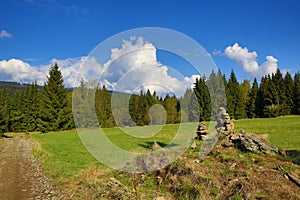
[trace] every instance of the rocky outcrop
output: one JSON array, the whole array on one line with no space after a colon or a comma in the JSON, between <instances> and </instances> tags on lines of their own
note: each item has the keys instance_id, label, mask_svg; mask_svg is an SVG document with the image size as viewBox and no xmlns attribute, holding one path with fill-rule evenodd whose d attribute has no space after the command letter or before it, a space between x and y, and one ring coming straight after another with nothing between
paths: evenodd
<instances>
[{"instance_id":1,"label":"rocky outcrop","mask_svg":"<svg viewBox=\"0 0 300 200\"><path fill-rule=\"evenodd\" d=\"M226 141L233 144L235 145L235 146L243 151L247 151L255 153L262 153L272 155L279 154L281 150L272 144L266 141L264 141L260 139L255 135L250 133L246 133L246 132L242 130L238 133L233 133L229 135L228 136L229 141Z\"/></svg>"}]
</instances>

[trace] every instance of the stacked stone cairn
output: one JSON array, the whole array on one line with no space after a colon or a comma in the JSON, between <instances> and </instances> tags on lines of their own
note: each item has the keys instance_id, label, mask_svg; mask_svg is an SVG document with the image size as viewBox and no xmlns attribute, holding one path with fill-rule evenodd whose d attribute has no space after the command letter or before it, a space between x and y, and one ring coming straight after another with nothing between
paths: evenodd
<instances>
[{"instance_id":1,"label":"stacked stone cairn","mask_svg":"<svg viewBox=\"0 0 300 200\"><path fill-rule=\"evenodd\" d=\"M207 125L206 127L206 122L203 121L199 123L196 134L198 135L194 138L197 140L205 140L206 138L207 133L208 135Z\"/></svg>"},{"instance_id":2,"label":"stacked stone cairn","mask_svg":"<svg viewBox=\"0 0 300 200\"><path fill-rule=\"evenodd\" d=\"M218 110L217 124L215 128L220 132L225 134L228 135L232 133L233 133L234 128L234 124L231 120L229 114L227 113L225 108L221 107Z\"/></svg>"}]
</instances>

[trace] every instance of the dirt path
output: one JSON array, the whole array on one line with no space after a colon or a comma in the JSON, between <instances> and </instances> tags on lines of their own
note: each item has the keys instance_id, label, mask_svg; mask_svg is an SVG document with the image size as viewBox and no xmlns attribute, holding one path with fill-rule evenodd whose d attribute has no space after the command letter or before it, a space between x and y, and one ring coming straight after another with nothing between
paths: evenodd
<instances>
[{"instance_id":1,"label":"dirt path","mask_svg":"<svg viewBox=\"0 0 300 200\"><path fill-rule=\"evenodd\" d=\"M29 141L25 139L21 136L17 137L4 139L0 140L0 200L12 200L35 199L57 199L54 192L53 188L46 177L42 172L39 165L35 160L32 154L31 149L31 145Z\"/></svg>"}]
</instances>

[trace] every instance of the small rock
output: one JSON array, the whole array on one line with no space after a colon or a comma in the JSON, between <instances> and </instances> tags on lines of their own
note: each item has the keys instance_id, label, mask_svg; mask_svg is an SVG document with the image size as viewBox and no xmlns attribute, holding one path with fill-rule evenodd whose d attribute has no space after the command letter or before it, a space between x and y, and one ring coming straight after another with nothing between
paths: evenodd
<instances>
[{"instance_id":1,"label":"small rock","mask_svg":"<svg viewBox=\"0 0 300 200\"><path fill-rule=\"evenodd\" d=\"M152 146L152 150L155 151L161 148L159 144L155 141Z\"/></svg>"},{"instance_id":2,"label":"small rock","mask_svg":"<svg viewBox=\"0 0 300 200\"><path fill-rule=\"evenodd\" d=\"M153 198L153 200L165 200L165 198L163 197L157 197Z\"/></svg>"},{"instance_id":3,"label":"small rock","mask_svg":"<svg viewBox=\"0 0 300 200\"><path fill-rule=\"evenodd\" d=\"M231 142L229 141L224 141L223 143L222 141L222 146L226 147L230 147L235 145Z\"/></svg>"},{"instance_id":4,"label":"small rock","mask_svg":"<svg viewBox=\"0 0 300 200\"><path fill-rule=\"evenodd\" d=\"M115 186L119 186L121 184L119 180L118 180L113 177L110 178L111 183Z\"/></svg>"},{"instance_id":5,"label":"small rock","mask_svg":"<svg viewBox=\"0 0 300 200\"><path fill-rule=\"evenodd\" d=\"M196 146L196 141L194 139L190 147L192 149L196 149L197 145Z\"/></svg>"},{"instance_id":6,"label":"small rock","mask_svg":"<svg viewBox=\"0 0 300 200\"><path fill-rule=\"evenodd\" d=\"M234 163L228 168L232 169L236 169L235 168L237 164L235 163Z\"/></svg>"}]
</instances>

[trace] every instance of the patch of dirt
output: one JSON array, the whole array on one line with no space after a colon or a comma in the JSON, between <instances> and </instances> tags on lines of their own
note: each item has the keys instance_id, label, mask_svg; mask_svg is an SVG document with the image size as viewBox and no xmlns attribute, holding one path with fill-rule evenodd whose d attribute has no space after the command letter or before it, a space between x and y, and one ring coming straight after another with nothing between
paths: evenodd
<instances>
[{"instance_id":1,"label":"patch of dirt","mask_svg":"<svg viewBox=\"0 0 300 200\"><path fill-rule=\"evenodd\" d=\"M33 156L31 150L31 143L22 136L18 136L18 137L2 139L0 143L0 199L5 200L42 199L58 199L53 187L45 175L43 174L39 165Z\"/></svg>"}]
</instances>

